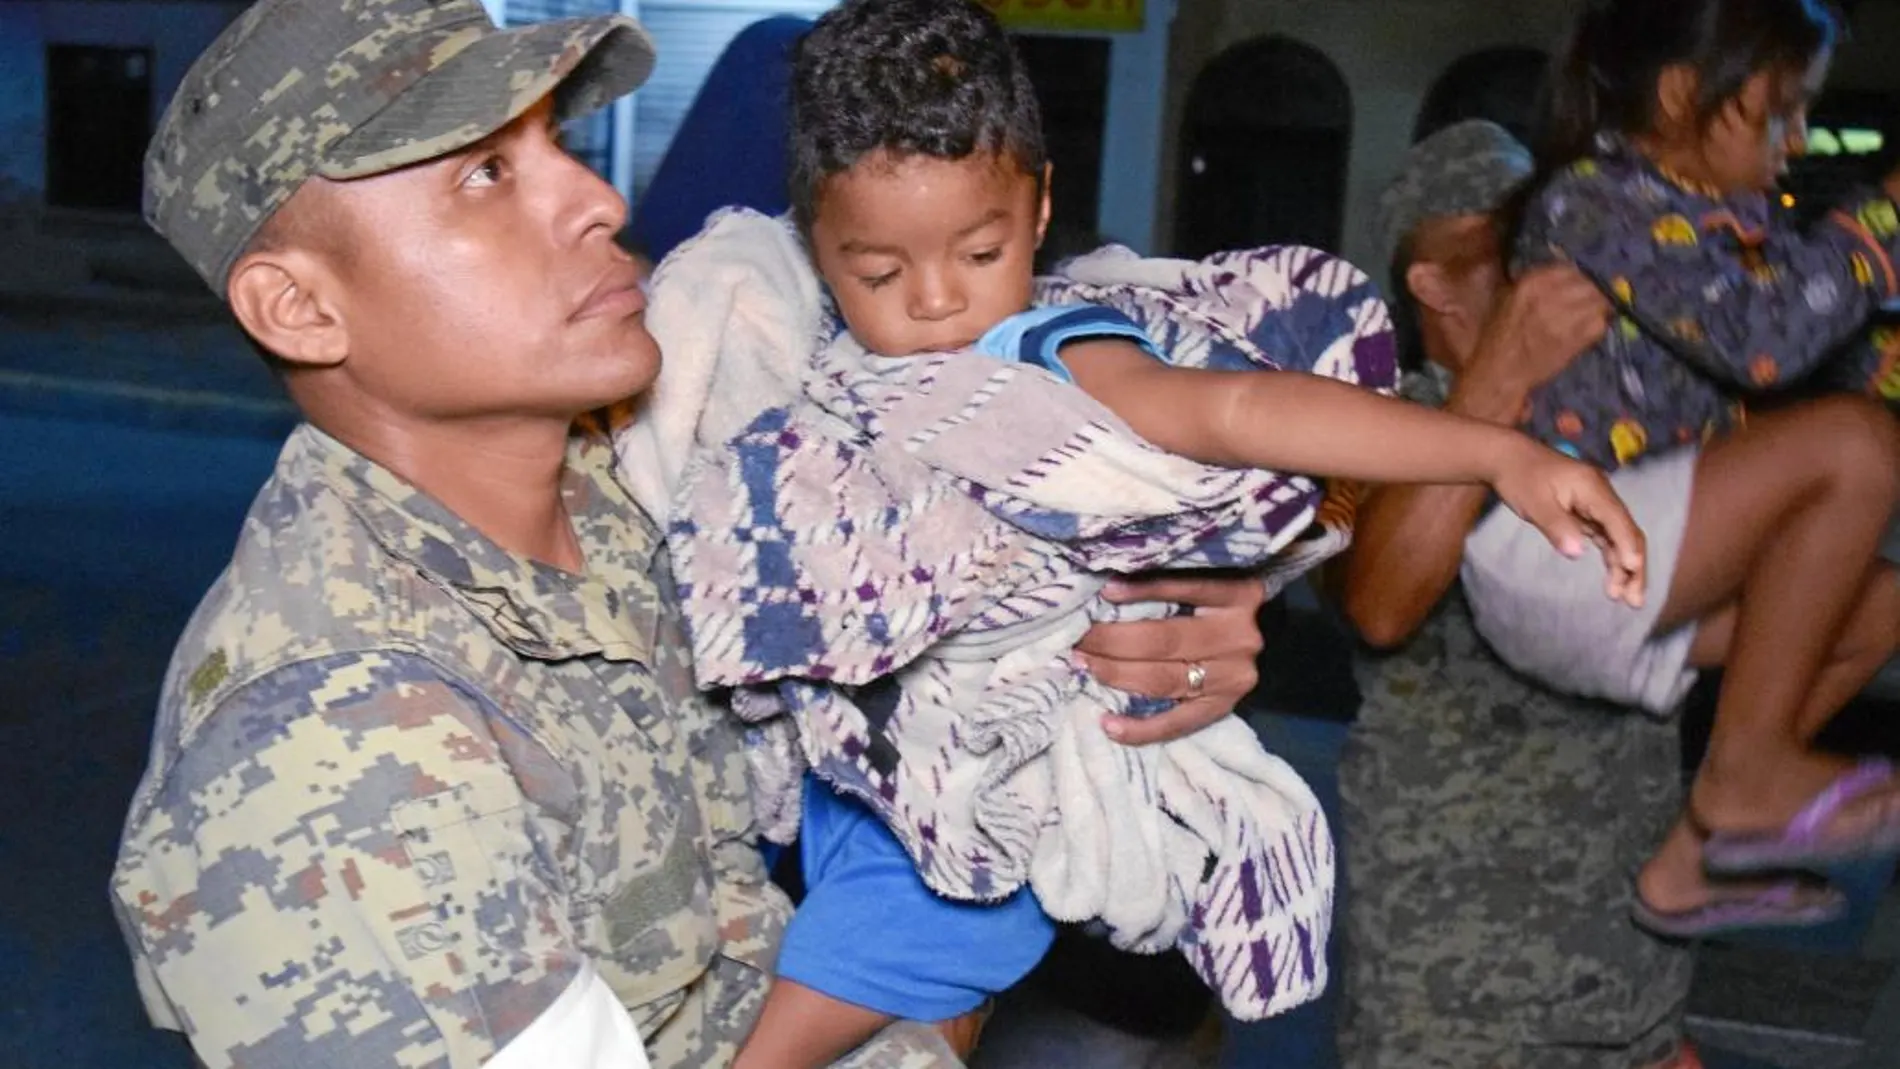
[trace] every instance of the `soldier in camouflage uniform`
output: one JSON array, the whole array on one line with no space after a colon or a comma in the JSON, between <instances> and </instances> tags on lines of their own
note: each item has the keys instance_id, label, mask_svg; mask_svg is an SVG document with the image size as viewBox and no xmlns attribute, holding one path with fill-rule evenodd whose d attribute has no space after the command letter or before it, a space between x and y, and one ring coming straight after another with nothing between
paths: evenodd
<instances>
[{"instance_id":1,"label":"soldier in camouflage uniform","mask_svg":"<svg viewBox=\"0 0 1900 1069\"><path fill-rule=\"evenodd\" d=\"M1479 640L1455 584L1464 539L1485 503L1482 488L1396 487L1375 491L1361 506L1356 544L1343 572L1346 613L1370 640L1397 651L1359 659L1363 703L1340 770L1348 883L1341 1045L1346 1065L1366 1069L1615 1069L1693 1063L1680 1031L1692 963L1686 949L1649 937L1629 922L1632 875L1680 810L1679 743L1675 723L1546 691L1502 667ZM1504 293L1495 214L1531 171L1530 155L1493 124L1467 122L1416 145L1381 206L1396 295L1413 306L1427 365L1407 385L1416 400L1449 408L1496 422L1515 422L1538 375L1552 374L1601 335L1607 310L1582 276L1546 270Z\"/></svg>"},{"instance_id":2,"label":"soldier in camouflage uniform","mask_svg":"<svg viewBox=\"0 0 1900 1069\"><path fill-rule=\"evenodd\" d=\"M569 283L638 281L612 246L616 196L542 142L550 119L587 111L638 86L654 61L650 40L631 20L604 17L498 33L476 0L309 0L260 4L242 15L190 70L147 155L147 217L234 307L248 331L283 357L292 394L316 424L295 429L247 518L235 555L180 639L162 698L149 768L132 804L111 886L147 1008L158 1025L184 1031L207 1066L477 1066L498 1052L574 985L606 984L661 1066L707 1066L730 1061L763 997L788 905L770 885L752 841L744 764L734 735L694 690L658 534L614 483L603 437L567 433L557 397L520 396L523 413L553 428L559 500L572 543L490 534L343 441L406 439L411 456L438 427L362 387L354 403L391 412L390 427L374 433L339 408L339 386L313 381L294 324L258 304L258 289L297 269L292 260L250 257L261 228L312 175L342 181L421 164L405 181L487 166L491 149L549 201ZM636 314L575 324L569 344L622 355L585 383L599 405L633 392L657 365ZM888 1037L878 1058L921 1067L955 1062L934 1032L913 1026ZM346 363L371 364L374 345L352 338Z\"/></svg>"},{"instance_id":3,"label":"soldier in camouflage uniform","mask_svg":"<svg viewBox=\"0 0 1900 1069\"><path fill-rule=\"evenodd\" d=\"M652 70L652 43L631 19L601 16L499 32L476 0L267 0L244 12L190 69L147 154L147 218L229 303L246 332L273 358L304 416L247 517L234 557L181 637L161 700L150 763L128 816L111 889L149 1013L160 1026L184 1031L206 1066L391 1066L471 1069L498 1056L549 1069L727 1066L739 1057L768 985L789 907L761 865L740 745L731 721L695 693L659 532L617 484L606 437L582 417L647 389L659 366L632 260L614 244L627 210L619 195L559 148L555 125L633 90ZM1172 631L1097 635L1103 679L1143 691L1178 646L1206 649L1235 683L1124 735L1137 743L1183 734L1224 713L1247 687L1259 585L1238 582L1172 591L1219 610ZM959 1064L936 1028L895 1023L841 1064L922 1069ZM580 1005L600 1031L577 1038Z\"/></svg>"}]
</instances>

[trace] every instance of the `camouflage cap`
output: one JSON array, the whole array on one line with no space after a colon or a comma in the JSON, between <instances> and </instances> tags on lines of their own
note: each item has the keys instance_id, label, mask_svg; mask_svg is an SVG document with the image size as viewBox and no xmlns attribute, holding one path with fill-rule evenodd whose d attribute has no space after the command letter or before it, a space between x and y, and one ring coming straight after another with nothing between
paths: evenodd
<instances>
[{"instance_id":1,"label":"camouflage cap","mask_svg":"<svg viewBox=\"0 0 1900 1069\"><path fill-rule=\"evenodd\" d=\"M1484 213L1498 209L1535 170L1531 154L1513 135L1497 124L1482 120L1468 120L1444 128L1411 147L1397 176L1380 197L1376 227L1384 266L1391 267L1406 237L1423 222L1434 217Z\"/></svg>"},{"instance_id":2,"label":"camouflage cap","mask_svg":"<svg viewBox=\"0 0 1900 1069\"><path fill-rule=\"evenodd\" d=\"M192 65L162 118L145 157L144 214L149 224L175 246L221 297L231 266L265 221L312 175L341 180L377 174L453 152L491 134L554 91L561 118L583 115L638 87L651 72L656 52L645 30L624 15L572 19L498 30L478 0L260 0L241 14Z\"/></svg>"}]
</instances>

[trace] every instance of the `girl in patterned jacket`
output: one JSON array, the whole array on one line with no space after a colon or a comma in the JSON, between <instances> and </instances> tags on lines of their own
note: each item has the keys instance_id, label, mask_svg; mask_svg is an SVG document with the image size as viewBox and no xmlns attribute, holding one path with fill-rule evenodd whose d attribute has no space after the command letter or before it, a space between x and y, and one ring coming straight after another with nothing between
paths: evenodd
<instances>
[{"instance_id":1,"label":"girl in patterned jacket","mask_svg":"<svg viewBox=\"0 0 1900 1069\"><path fill-rule=\"evenodd\" d=\"M1900 489L1894 420L1873 401L1841 393L1801 403L1792 391L1894 390L1893 346L1866 343L1868 317L1900 292L1898 178L1854 198L1805 233L1785 218L1776 186L1790 156L1805 150L1807 107L1824 80L1838 23L1816 0L1598 0L1588 4L1556 76L1544 174L1525 206L1516 248L1519 267L1557 260L1573 263L1600 285L1616 315L1605 340L1533 394L1524 425L1536 438L1605 469L1647 535L1652 596L1638 612L1601 604L1592 566L1550 555L1516 518L1499 509L1472 532L1462 570L1479 629L1507 663L1560 689L1665 715L1679 706L1700 668L1726 669L1711 744L1681 820L1637 878L1636 920L1663 935L1698 937L1738 928L1820 923L1839 913L1840 897L1804 877L1738 884L1710 905L1705 880L1803 870L1900 846L1900 787L1890 763L1820 754L1810 740L1892 654L1900 605L1893 572L1876 554Z\"/></svg>"}]
</instances>

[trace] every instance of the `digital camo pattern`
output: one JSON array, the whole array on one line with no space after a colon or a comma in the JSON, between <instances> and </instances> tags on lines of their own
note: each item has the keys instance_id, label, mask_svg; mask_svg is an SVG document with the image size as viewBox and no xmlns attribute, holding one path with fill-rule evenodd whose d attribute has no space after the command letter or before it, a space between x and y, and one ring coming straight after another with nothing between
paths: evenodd
<instances>
[{"instance_id":1,"label":"digital camo pattern","mask_svg":"<svg viewBox=\"0 0 1900 1069\"><path fill-rule=\"evenodd\" d=\"M1053 917L1103 920L1119 945L1151 950L1178 943L1232 1012L1249 1020L1299 1004L1322 989L1333 858L1324 818L1307 787L1236 721L1160 747L1124 748L1107 742L1097 718L1132 701L1095 683L1070 656L1106 574L1165 566L1268 566L1282 582L1346 544L1340 512L1321 513L1319 484L1300 476L1204 467L1154 450L1083 393L1042 371L979 354L872 360L846 336L818 355L803 401L769 409L689 469L669 528L702 684L775 686L774 700L741 703L754 716L789 710L811 768L838 788L864 800L892 827L933 889L956 898L992 900L1029 881ZM1042 285L1041 298L1110 304L1150 331L1172 362L1208 368L1295 368L1387 390L1395 380L1389 317L1363 274L1312 249L1267 249L1225 255L1197 264L1101 255ZM796 761L779 760L776 794L796 791Z\"/></svg>"},{"instance_id":2,"label":"digital camo pattern","mask_svg":"<svg viewBox=\"0 0 1900 1069\"><path fill-rule=\"evenodd\" d=\"M1393 269L1405 244L1423 222L1436 218L1491 214L1534 173L1535 165L1531 152L1503 127L1486 120L1474 119L1451 124L1409 148L1398 175L1380 196L1375 227L1380 243L1380 266Z\"/></svg>"},{"instance_id":3,"label":"digital camo pattern","mask_svg":"<svg viewBox=\"0 0 1900 1069\"><path fill-rule=\"evenodd\" d=\"M1347 878L1340 1034L1345 1065L1357 1069L1631 1069L1667 1059L1680 1041L1693 959L1688 947L1652 937L1629 922L1633 873L1659 842L1682 802L1676 723L1550 693L1513 674L1489 655L1456 594L1402 652L1362 664L1359 675L1364 700L1341 759L1342 835Z\"/></svg>"},{"instance_id":4,"label":"digital camo pattern","mask_svg":"<svg viewBox=\"0 0 1900 1069\"><path fill-rule=\"evenodd\" d=\"M1678 727L1673 722L1546 691L1501 665L1478 636L1462 598L1455 590L1409 644L1391 655L1363 654L1356 668L1363 701L1340 762L1343 851L1346 869L1341 1035L1343 1062L1352 1069L1633 1069L1661 1062L1680 1044L1692 962L1688 948L1650 936L1629 922L1633 873L1659 841L1682 804ZM1402 393L1419 403L1442 406L1451 379L1433 364L1407 378Z\"/></svg>"},{"instance_id":5,"label":"digital camo pattern","mask_svg":"<svg viewBox=\"0 0 1900 1069\"><path fill-rule=\"evenodd\" d=\"M264 222L313 174L341 180L375 174L439 156L479 141L560 87L557 106L563 118L585 114L631 91L645 80L655 60L652 43L640 25L620 15L550 22L504 31L495 29L479 0L262 0L242 12L191 66L162 117L145 159L145 217L221 296L230 267Z\"/></svg>"},{"instance_id":6,"label":"digital camo pattern","mask_svg":"<svg viewBox=\"0 0 1900 1069\"><path fill-rule=\"evenodd\" d=\"M696 694L659 537L614 483L604 439L577 436L563 493L588 564L582 577L510 554L398 478L308 426L295 431L249 515L232 563L202 604L177 649L161 703L149 768L132 804L111 889L153 1021L185 1031L207 1066L477 1066L524 1028L590 959L631 1012L657 1067L711 1067L728 1063L761 1004L789 906L767 880L753 841L745 766L734 725ZM951 1065L914 1034L867 1050L868 1064Z\"/></svg>"}]
</instances>

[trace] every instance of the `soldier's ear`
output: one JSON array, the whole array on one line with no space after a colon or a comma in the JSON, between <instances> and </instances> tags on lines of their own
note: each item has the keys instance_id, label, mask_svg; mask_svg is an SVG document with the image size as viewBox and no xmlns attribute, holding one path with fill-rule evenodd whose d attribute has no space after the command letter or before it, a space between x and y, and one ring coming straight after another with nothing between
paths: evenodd
<instances>
[{"instance_id":1,"label":"soldier's ear","mask_svg":"<svg viewBox=\"0 0 1900 1069\"><path fill-rule=\"evenodd\" d=\"M255 341L290 366L300 368L332 367L341 364L349 354L348 334L339 309L333 301L332 276L322 258L310 250L294 246L260 248L240 257L227 282L227 298L237 320Z\"/></svg>"},{"instance_id":2,"label":"soldier's ear","mask_svg":"<svg viewBox=\"0 0 1900 1069\"><path fill-rule=\"evenodd\" d=\"M1417 303L1424 308L1439 314L1448 314L1455 303L1455 294L1444 266L1434 263L1421 261L1412 263L1405 271L1404 283Z\"/></svg>"}]
</instances>

